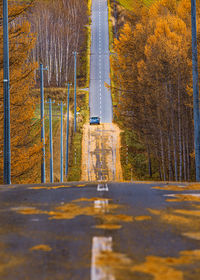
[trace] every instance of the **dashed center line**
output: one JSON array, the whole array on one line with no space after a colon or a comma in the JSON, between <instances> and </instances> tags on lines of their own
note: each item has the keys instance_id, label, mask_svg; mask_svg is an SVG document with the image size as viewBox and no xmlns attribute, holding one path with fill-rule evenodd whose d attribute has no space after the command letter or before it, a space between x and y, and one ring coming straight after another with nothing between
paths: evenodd
<instances>
[{"instance_id":1,"label":"dashed center line","mask_svg":"<svg viewBox=\"0 0 200 280\"><path fill-rule=\"evenodd\" d=\"M107 184L103 185L105 184L98 184L97 189L97 191L109 191L108 185Z\"/></svg>"}]
</instances>

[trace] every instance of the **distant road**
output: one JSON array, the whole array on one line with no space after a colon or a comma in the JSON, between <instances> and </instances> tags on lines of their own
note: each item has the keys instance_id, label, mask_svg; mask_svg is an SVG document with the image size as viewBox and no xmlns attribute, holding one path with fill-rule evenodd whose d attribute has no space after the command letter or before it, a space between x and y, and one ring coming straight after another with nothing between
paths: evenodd
<instances>
[{"instance_id":1,"label":"distant road","mask_svg":"<svg viewBox=\"0 0 200 280\"><path fill-rule=\"evenodd\" d=\"M106 88L104 84L105 82L110 85L110 74L109 51L109 42L108 19L108 13L107 0L92 0L92 14L91 37L91 51L90 74L90 97L89 101L90 109L90 116L99 116L101 119L101 123L112 123L112 103L110 91Z\"/></svg>"},{"instance_id":2,"label":"distant road","mask_svg":"<svg viewBox=\"0 0 200 280\"><path fill-rule=\"evenodd\" d=\"M120 162L120 147L121 149L120 140L120 130L117 126L112 123L105 123L103 124L94 126L90 125L86 125L84 131L83 136L83 140L82 161L82 175L81 179L84 181L96 181L100 180L115 181L122 181L123 177Z\"/></svg>"}]
</instances>

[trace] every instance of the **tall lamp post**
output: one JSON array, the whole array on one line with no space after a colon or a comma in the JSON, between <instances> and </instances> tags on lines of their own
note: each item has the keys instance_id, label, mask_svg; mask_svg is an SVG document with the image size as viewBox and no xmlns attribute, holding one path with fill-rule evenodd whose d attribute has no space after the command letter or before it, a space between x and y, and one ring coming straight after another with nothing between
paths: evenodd
<instances>
[{"instance_id":1,"label":"tall lamp post","mask_svg":"<svg viewBox=\"0 0 200 280\"><path fill-rule=\"evenodd\" d=\"M53 183L53 144L52 129L52 103L50 98L49 101L49 117L50 133L50 182Z\"/></svg>"},{"instance_id":2,"label":"tall lamp post","mask_svg":"<svg viewBox=\"0 0 200 280\"><path fill-rule=\"evenodd\" d=\"M9 81L9 47L8 26L8 4L7 0L3 0L3 66L4 74L3 78L4 100L4 183L7 184L11 184L11 157L10 138L10 102Z\"/></svg>"},{"instance_id":3,"label":"tall lamp post","mask_svg":"<svg viewBox=\"0 0 200 280\"><path fill-rule=\"evenodd\" d=\"M42 150L42 154L41 171L41 183L45 183L45 133L44 116L44 88L43 71L46 70L47 70L47 68L43 68L43 64L41 62L40 67L40 94L41 99L40 104L41 122L41 136Z\"/></svg>"},{"instance_id":4,"label":"tall lamp post","mask_svg":"<svg viewBox=\"0 0 200 280\"><path fill-rule=\"evenodd\" d=\"M61 116L60 114L61 120L61 129L60 144L60 182L63 182L63 103L62 100L60 104L57 105L61 106L61 112L60 110Z\"/></svg>"},{"instance_id":5,"label":"tall lamp post","mask_svg":"<svg viewBox=\"0 0 200 280\"><path fill-rule=\"evenodd\" d=\"M77 53L75 50L74 55L74 132L76 132L76 87L77 71Z\"/></svg>"},{"instance_id":6,"label":"tall lamp post","mask_svg":"<svg viewBox=\"0 0 200 280\"><path fill-rule=\"evenodd\" d=\"M49 105L49 130L50 146L50 182L53 183L53 138L52 133L53 135L52 130L52 104L53 102L54 104L54 100L52 103L52 101L50 97L48 102L47 102Z\"/></svg>"},{"instance_id":7,"label":"tall lamp post","mask_svg":"<svg viewBox=\"0 0 200 280\"><path fill-rule=\"evenodd\" d=\"M193 83L193 104L194 124L194 133L195 153L195 157L196 177L196 181L200 181L200 134L199 113L199 96L198 75L198 63L197 48L197 44L196 23L196 0L191 0L191 15L192 35L192 63Z\"/></svg>"},{"instance_id":8,"label":"tall lamp post","mask_svg":"<svg viewBox=\"0 0 200 280\"><path fill-rule=\"evenodd\" d=\"M69 99L70 87L70 83L68 83L67 96L67 121L66 136L66 159L65 170L65 174L66 178L68 174L68 152L69 148L68 150L69 138Z\"/></svg>"}]
</instances>

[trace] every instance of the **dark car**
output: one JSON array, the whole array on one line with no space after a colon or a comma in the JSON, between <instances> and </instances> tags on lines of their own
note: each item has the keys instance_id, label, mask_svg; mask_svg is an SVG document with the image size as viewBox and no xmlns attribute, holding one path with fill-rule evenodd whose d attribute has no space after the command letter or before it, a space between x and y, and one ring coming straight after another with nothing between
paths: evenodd
<instances>
[{"instance_id":1,"label":"dark car","mask_svg":"<svg viewBox=\"0 0 200 280\"><path fill-rule=\"evenodd\" d=\"M100 123L100 118L98 117L91 117L90 120L90 125L99 125Z\"/></svg>"}]
</instances>

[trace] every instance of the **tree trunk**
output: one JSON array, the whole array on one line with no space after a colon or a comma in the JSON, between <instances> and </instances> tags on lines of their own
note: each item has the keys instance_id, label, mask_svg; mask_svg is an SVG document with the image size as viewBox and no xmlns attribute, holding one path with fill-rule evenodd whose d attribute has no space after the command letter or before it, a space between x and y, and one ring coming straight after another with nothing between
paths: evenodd
<instances>
[{"instance_id":1,"label":"tree trunk","mask_svg":"<svg viewBox=\"0 0 200 280\"><path fill-rule=\"evenodd\" d=\"M178 74L178 135L179 151L179 181L183 180L182 179L182 167L183 163L182 156L182 145L181 128L181 105L180 88L180 77Z\"/></svg>"},{"instance_id":2,"label":"tree trunk","mask_svg":"<svg viewBox=\"0 0 200 280\"><path fill-rule=\"evenodd\" d=\"M169 177L169 181L173 180L172 179L172 173L171 158L171 143L170 136L168 133L168 165Z\"/></svg>"},{"instance_id":3,"label":"tree trunk","mask_svg":"<svg viewBox=\"0 0 200 280\"><path fill-rule=\"evenodd\" d=\"M149 146L148 144L147 148L148 154L148 163L149 177L152 178L152 170L151 157Z\"/></svg>"},{"instance_id":4,"label":"tree trunk","mask_svg":"<svg viewBox=\"0 0 200 280\"><path fill-rule=\"evenodd\" d=\"M186 165L187 167L186 156L186 150L185 139L185 135L183 135L183 163L184 177L185 182L187 178Z\"/></svg>"},{"instance_id":5,"label":"tree trunk","mask_svg":"<svg viewBox=\"0 0 200 280\"><path fill-rule=\"evenodd\" d=\"M189 144L189 135L188 137L189 129L187 132L186 150L187 150L187 180L190 181L190 159Z\"/></svg>"},{"instance_id":6,"label":"tree trunk","mask_svg":"<svg viewBox=\"0 0 200 280\"><path fill-rule=\"evenodd\" d=\"M161 154L161 158L163 173L163 177L164 181L166 181L166 177L165 164L164 152L163 137L161 129L160 130L160 142Z\"/></svg>"}]
</instances>

